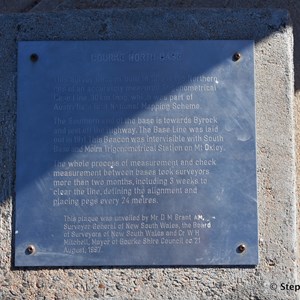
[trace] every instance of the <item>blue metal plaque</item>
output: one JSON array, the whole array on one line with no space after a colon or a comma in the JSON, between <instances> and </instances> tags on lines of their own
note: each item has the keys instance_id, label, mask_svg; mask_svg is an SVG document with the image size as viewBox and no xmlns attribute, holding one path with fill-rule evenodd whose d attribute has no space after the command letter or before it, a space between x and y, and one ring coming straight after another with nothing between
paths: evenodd
<instances>
[{"instance_id":1,"label":"blue metal plaque","mask_svg":"<svg viewBox=\"0 0 300 300\"><path fill-rule=\"evenodd\" d=\"M258 263L256 170L255 108L253 41L35 41L19 43L18 62L17 154L15 224L15 266L87 266L254 265Z\"/></svg>"}]
</instances>

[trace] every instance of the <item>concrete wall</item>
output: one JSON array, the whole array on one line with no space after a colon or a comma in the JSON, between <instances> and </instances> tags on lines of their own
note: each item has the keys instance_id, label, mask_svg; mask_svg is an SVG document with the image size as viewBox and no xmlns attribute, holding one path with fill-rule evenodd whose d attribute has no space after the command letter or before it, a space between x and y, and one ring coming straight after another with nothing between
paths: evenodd
<instances>
[{"instance_id":1,"label":"concrete wall","mask_svg":"<svg viewBox=\"0 0 300 300\"><path fill-rule=\"evenodd\" d=\"M2 12L27 12L19 15L4 15L0 17L1 61L0 83L1 159L1 183L0 256L0 299L162 299L296 299L300 292L281 290L281 284L300 284L297 280L297 260L299 256L297 245L294 138L294 116L298 117L298 107L300 80L300 32L300 24L296 16L300 8L300 3L295 0L287 4L283 1L175 1L163 2L163 6L180 7L180 10L159 9L156 1L131 1L131 7L141 7L139 11L127 10L128 5L122 1L63 1L41 1L37 3L30 1L2 1ZM162 38L185 39L255 39L256 78L258 163L260 244L260 264L255 268L118 268L20 269L13 268L11 243L13 237L12 233L15 169L15 164L16 72L16 40L71 39L158 39ZM285 12L273 10L217 11L190 10L186 7L204 7L234 8L243 7L277 7L290 9L292 20L294 24L294 35L290 21ZM121 11L114 10L86 11L68 11L69 9L108 8L112 6L125 8ZM146 17L151 27L140 27ZM294 64L292 55L293 37L295 41ZM61 14L48 14L49 11L61 11ZM154 10L143 10L144 7L155 7ZM293 67L295 67L295 86L293 80ZM106 23L105 30L99 31Z\"/></svg>"}]
</instances>

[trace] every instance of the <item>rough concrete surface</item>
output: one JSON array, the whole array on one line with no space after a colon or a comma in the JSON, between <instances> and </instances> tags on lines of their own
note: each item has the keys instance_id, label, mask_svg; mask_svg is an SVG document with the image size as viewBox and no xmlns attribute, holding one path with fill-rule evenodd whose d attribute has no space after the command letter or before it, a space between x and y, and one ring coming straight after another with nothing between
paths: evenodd
<instances>
[{"instance_id":1,"label":"rough concrete surface","mask_svg":"<svg viewBox=\"0 0 300 300\"><path fill-rule=\"evenodd\" d=\"M0 140L1 175L0 238L0 299L203 299L297 299L297 292L280 290L280 284L300 284L297 280L297 255L294 136L293 45L292 29L287 13L280 10L226 10L164 9L157 8L156 1L138 4L142 1L136 1L136 6L155 6L155 9L117 9L69 11L70 8L94 8L109 7L108 1L55 1L49 10L68 10L49 14L40 11L47 11L47 1L26 5L22 8L9 10L8 0L3 11L26 11L31 10L36 13L1 15L0 20L0 79L0 119L1 123ZM16 40L49 40L129 39L254 39L256 43L255 50L256 72L258 183L260 262L256 268L104 268L14 269L12 258L12 216L14 196L15 164L16 76ZM210 5L232 7L238 6L238 1L210 1ZM270 288L272 283L277 285L277 291ZM183 2L193 6L200 2ZM184 6L182 2L176 1L175 5ZM253 1L252 6L259 5L259 1ZM292 0L289 5L300 6ZM113 1L117 7L119 1ZM272 1L265 1L267 6ZM204 1L203 6L210 6Z\"/></svg>"}]
</instances>

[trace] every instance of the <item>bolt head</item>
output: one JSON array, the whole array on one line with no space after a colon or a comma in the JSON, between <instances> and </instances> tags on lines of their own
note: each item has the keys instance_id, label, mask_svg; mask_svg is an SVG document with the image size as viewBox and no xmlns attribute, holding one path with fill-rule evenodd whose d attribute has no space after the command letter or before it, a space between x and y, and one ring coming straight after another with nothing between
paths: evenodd
<instances>
[{"instance_id":1,"label":"bolt head","mask_svg":"<svg viewBox=\"0 0 300 300\"><path fill-rule=\"evenodd\" d=\"M36 53L32 53L30 56L30 60L33 62L37 62L39 58L39 57Z\"/></svg>"},{"instance_id":2,"label":"bolt head","mask_svg":"<svg viewBox=\"0 0 300 300\"><path fill-rule=\"evenodd\" d=\"M246 248L246 245L244 244L240 244L238 247L238 252L241 253L245 252Z\"/></svg>"},{"instance_id":3,"label":"bolt head","mask_svg":"<svg viewBox=\"0 0 300 300\"><path fill-rule=\"evenodd\" d=\"M28 245L26 249L26 252L30 255L35 253L36 251L35 246L33 245Z\"/></svg>"},{"instance_id":4,"label":"bolt head","mask_svg":"<svg viewBox=\"0 0 300 300\"><path fill-rule=\"evenodd\" d=\"M233 57L233 61L237 61L241 58L241 54L239 52L235 52L237 53L234 53Z\"/></svg>"}]
</instances>

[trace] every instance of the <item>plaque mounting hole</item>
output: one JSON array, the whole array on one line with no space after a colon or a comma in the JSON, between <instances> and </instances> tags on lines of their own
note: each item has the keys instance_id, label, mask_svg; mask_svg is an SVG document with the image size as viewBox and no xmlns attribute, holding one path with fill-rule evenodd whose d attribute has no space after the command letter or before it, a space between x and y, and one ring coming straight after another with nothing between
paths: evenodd
<instances>
[{"instance_id":1,"label":"plaque mounting hole","mask_svg":"<svg viewBox=\"0 0 300 300\"><path fill-rule=\"evenodd\" d=\"M39 58L39 57L36 53L32 53L30 56L30 60L33 62L37 62Z\"/></svg>"},{"instance_id":2,"label":"plaque mounting hole","mask_svg":"<svg viewBox=\"0 0 300 300\"><path fill-rule=\"evenodd\" d=\"M33 245L28 245L25 252L26 252L27 255L31 255L35 253L36 251L35 246Z\"/></svg>"},{"instance_id":3,"label":"plaque mounting hole","mask_svg":"<svg viewBox=\"0 0 300 300\"><path fill-rule=\"evenodd\" d=\"M235 54L234 52L233 58L232 56L233 61L237 61L241 59L241 53L237 52Z\"/></svg>"},{"instance_id":4,"label":"plaque mounting hole","mask_svg":"<svg viewBox=\"0 0 300 300\"><path fill-rule=\"evenodd\" d=\"M240 253L244 253L246 250L246 245L244 244L240 244L237 248L237 252Z\"/></svg>"}]
</instances>

